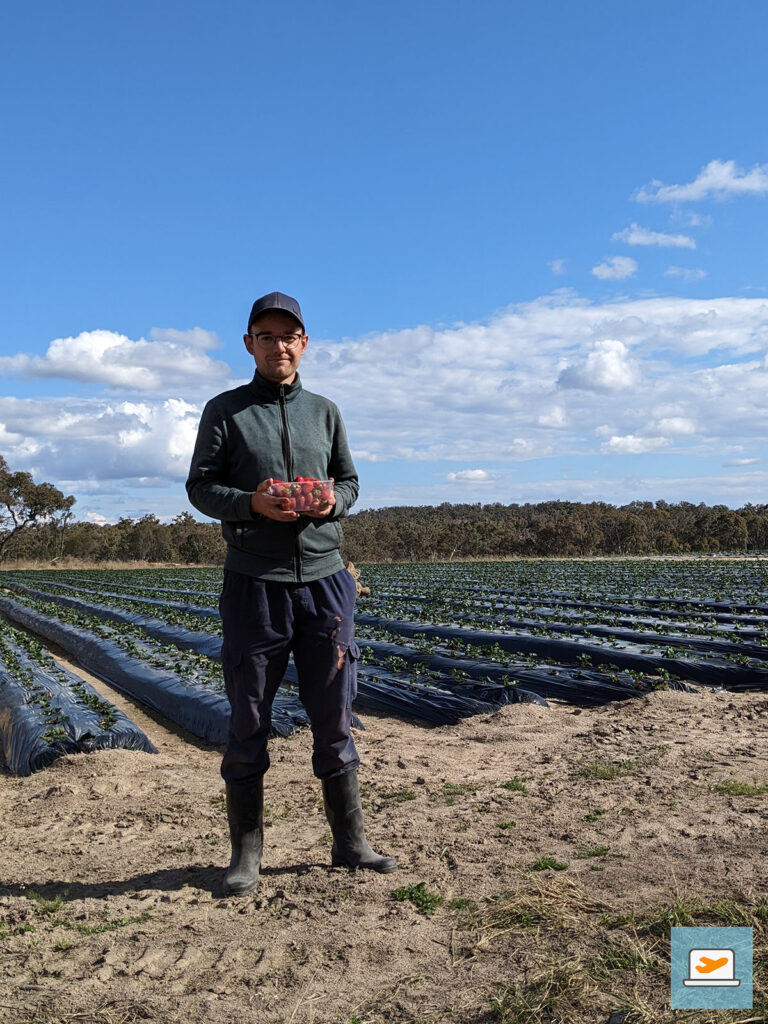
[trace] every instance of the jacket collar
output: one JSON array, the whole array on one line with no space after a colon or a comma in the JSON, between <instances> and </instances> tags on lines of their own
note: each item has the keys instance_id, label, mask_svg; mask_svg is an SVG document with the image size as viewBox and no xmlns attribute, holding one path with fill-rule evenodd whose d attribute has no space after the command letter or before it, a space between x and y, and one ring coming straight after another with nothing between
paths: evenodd
<instances>
[{"instance_id":1,"label":"jacket collar","mask_svg":"<svg viewBox=\"0 0 768 1024\"><path fill-rule=\"evenodd\" d=\"M302 386L298 371L291 385L279 384L265 379L256 369L250 385L260 399L266 401L278 401L282 392L286 401L294 399L302 390Z\"/></svg>"}]
</instances>

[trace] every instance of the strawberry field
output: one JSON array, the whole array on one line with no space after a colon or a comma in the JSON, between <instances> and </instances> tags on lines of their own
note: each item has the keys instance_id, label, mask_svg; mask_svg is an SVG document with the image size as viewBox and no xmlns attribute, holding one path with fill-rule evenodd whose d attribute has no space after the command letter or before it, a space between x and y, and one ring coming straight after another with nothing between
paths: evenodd
<instances>
[{"instance_id":1,"label":"strawberry field","mask_svg":"<svg viewBox=\"0 0 768 1024\"><path fill-rule=\"evenodd\" d=\"M535 561L434 564L379 564L363 566L361 580L371 592L357 600L356 631L360 652L356 711L373 710L431 724L442 724L518 701L541 703L560 701L586 707L630 698L661 688L739 690L768 688L768 564L752 560L648 560L630 561ZM228 711L220 669L221 625L217 609L222 570L173 568L158 570L7 571L1 577L0 613L6 621L0 647L0 733L6 758L21 734L38 750L36 767L67 750L87 749L92 735L78 748L72 716L63 711L52 717L49 697L40 702L40 671L27 665L30 650L43 660L46 641L64 649L89 672L139 700L195 734L218 744L225 741ZM285 737L308 721L296 693L296 675L291 663L275 703L274 730ZM58 678L58 700L84 704L77 679ZM115 717L102 712L102 725Z\"/></svg>"}]
</instances>

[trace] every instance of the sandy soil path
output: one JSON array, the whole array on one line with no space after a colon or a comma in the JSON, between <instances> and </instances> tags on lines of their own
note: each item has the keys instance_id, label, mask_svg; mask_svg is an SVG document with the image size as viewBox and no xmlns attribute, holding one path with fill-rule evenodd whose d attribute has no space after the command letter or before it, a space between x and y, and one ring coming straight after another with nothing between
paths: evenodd
<instances>
[{"instance_id":1,"label":"sandy soil path","mask_svg":"<svg viewBox=\"0 0 768 1024\"><path fill-rule=\"evenodd\" d=\"M768 796L758 788L768 781L768 695L661 692L594 710L518 705L450 727L428 728L363 712L366 729L357 733L369 837L376 848L399 857L399 872L386 876L330 868L330 840L318 784L310 772L311 735L271 741L272 767L266 779L266 839L262 883L253 895L224 899L219 884L229 850L218 749L188 736L94 680L94 684L137 721L159 749L157 756L118 750L66 757L26 780L0 772L0 1019L9 1024L129 1023L412 1024L419 1022L605 1022L622 1003L635 1008L625 1021L670 1022L664 926L649 925L688 907L693 923L711 923L707 909L724 900L757 923L766 895ZM392 896L396 888L418 885L444 902L432 908ZM736 796L732 782L751 784L756 792ZM564 865L534 870L539 857ZM720 1014L717 1021L764 1019Z\"/></svg>"}]
</instances>

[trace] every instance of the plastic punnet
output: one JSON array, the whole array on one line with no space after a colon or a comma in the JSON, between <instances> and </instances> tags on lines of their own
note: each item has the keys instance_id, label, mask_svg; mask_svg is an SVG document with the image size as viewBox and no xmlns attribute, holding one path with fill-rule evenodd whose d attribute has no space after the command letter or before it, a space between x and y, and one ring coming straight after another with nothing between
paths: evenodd
<instances>
[{"instance_id":1,"label":"plastic punnet","mask_svg":"<svg viewBox=\"0 0 768 1024\"><path fill-rule=\"evenodd\" d=\"M284 498L287 504L287 509L302 512L323 511L334 499L334 481L330 479L324 480L307 477L298 477L291 481L275 480L267 490L270 495Z\"/></svg>"}]
</instances>

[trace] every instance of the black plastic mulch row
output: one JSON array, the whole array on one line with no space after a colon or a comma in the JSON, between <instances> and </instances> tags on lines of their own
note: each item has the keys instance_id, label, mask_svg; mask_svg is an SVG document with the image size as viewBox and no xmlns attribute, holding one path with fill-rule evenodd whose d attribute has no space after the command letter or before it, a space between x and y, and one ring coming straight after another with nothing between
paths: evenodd
<instances>
[{"instance_id":1,"label":"black plastic mulch row","mask_svg":"<svg viewBox=\"0 0 768 1024\"><path fill-rule=\"evenodd\" d=\"M124 592L107 591L102 588L96 590L57 582L49 584L59 589L69 590L94 596L107 597L158 607L165 607L205 617L215 618L219 617L218 608L170 601L163 599L137 596ZM25 587L31 593L38 592L24 584L5 578L2 583L10 589L23 593ZM47 593L42 590L38 593Z\"/></svg>"},{"instance_id":2,"label":"black plastic mulch row","mask_svg":"<svg viewBox=\"0 0 768 1024\"><path fill-rule=\"evenodd\" d=\"M759 660L768 660L768 647L757 644L744 643L733 640L720 640L693 634L671 634L624 628L604 624L584 625L574 623L552 622L534 619L505 618L501 623L496 616L476 616L480 620L484 619L503 628L528 630L545 629L551 632L580 636L591 636L611 638L632 643L687 648L718 654L744 655ZM499 613L508 609L496 609ZM765 636L765 633L756 632L760 636Z\"/></svg>"},{"instance_id":3,"label":"black plastic mulch row","mask_svg":"<svg viewBox=\"0 0 768 1024\"><path fill-rule=\"evenodd\" d=\"M496 663L464 658L457 659L394 648L380 641L361 641L375 653L380 650L385 657L396 653L409 662L421 662L443 673L458 668L481 679L488 676L502 684L508 679L517 685L504 687L512 696L499 694L495 702L497 706L510 701L531 701L531 694L555 698L584 707L648 693L652 685L638 681L611 681L603 674L584 668L559 667L555 670L544 668L506 668ZM147 616L35 590L13 582L12 587L21 593L73 607L112 621L126 621L138 625L155 638L220 659L221 639L205 632L171 625ZM443 627L356 615L356 622L382 627L405 636L420 634L444 638L455 637L471 643L494 643L514 653L542 653L545 648L536 638L513 637L502 634L474 632L453 627ZM654 673L661 667L684 677L685 673L669 666L682 664L673 659L664 659L632 654L623 657L623 667ZM590 646L582 641L575 641L570 653L579 656L587 652L597 665L609 660L621 667L616 651ZM357 706L382 709L382 688L373 682L370 692L361 678ZM546 654L555 665L561 660L567 643L557 639L547 643ZM671 678L669 685L676 688L691 689L683 683ZM455 691L457 684L443 682L443 686ZM699 680L724 685L719 679Z\"/></svg>"},{"instance_id":4,"label":"black plastic mulch row","mask_svg":"<svg viewBox=\"0 0 768 1024\"><path fill-rule=\"evenodd\" d=\"M26 776L48 765L64 754L88 752L99 749L126 749L157 754L156 749L141 729L115 706L109 707L111 722L107 727L102 721L105 711L103 698L84 680L60 667L57 676L50 675L45 667L34 661L23 650L4 637L5 643L11 647L26 676L22 682L0 664L0 752L13 775ZM96 710L83 702L83 694L102 705L102 710ZM60 734L54 738L48 736L53 731ZM47 707L40 702L44 699Z\"/></svg>"},{"instance_id":5,"label":"black plastic mulch row","mask_svg":"<svg viewBox=\"0 0 768 1024\"><path fill-rule=\"evenodd\" d=\"M32 588L20 583L6 581L6 586L17 593L36 599L51 602L96 616L102 620L137 625L154 639L205 655L214 660L220 660L221 637L202 631L192 630L182 626L171 625L159 619L139 613L93 603L65 595L55 594Z\"/></svg>"},{"instance_id":6,"label":"black plastic mulch row","mask_svg":"<svg viewBox=\"0 0 768 1024\"><path fill-rule=\"evenodd\" d=\"M152 593L181 595L212 599L218 601L219 592L211 592L187 589L160 587L142 584L126 584L117 580L112 582L111 586L118 585L120 589L127 592L138 591L148 591ZM41 576L33 575L31 580L49 585L71 589L81 589L80 587L60 582L56 577ZM98 589L88 591L92 594L105 593L105 589L109 584L102 580L82 576L82 582L96 587Z\"/></svg>"},{"instance_id":7,"label":"black plastic mulch row","mask_svg":"<svg viewBox=\"0 0 768 1024\"><path fill-rule=\"evenodd\" d=\"M545 703L540 692L511 686L442 680L439 687L420 684L398 679L396 674L360 667L358 671L358 695L355 703L357 707L398 712L431 724L455 723L459 717L495 710L509 703ZM49 594L15 583L12 588L31 597L47 600L91 614L105 620L135 624L155 639L204 654L217 661L221 656L221 638L202 631L195 631L136 613L94 604L71 597ZM290 683L297 682L294 666L290 663L285 678ZM456 668L454 659L436 658L445 668ZM560 696L560 690L553 684L547 691ZM489 666L490 673L499 666ZM368 646L376 646L376 642L368 642Z\"/></svg>"},{"instance_id":8,"label":"black plastic mulch row","mask_svg":"<svg viewBox=\"0 0 768 1024\"><path fill-rule=\"evenodd\" d=\"M601 593L595 590L594 594L590 593L590 603L603 605L603 601L614 601L624 604L631 602L649 606L653 608L668 604L707 610L718 610L724 612L761 612L768 613L768 603L748 604L735 601L719 601L714 599L646 596L631 594ZM504 589L500 588L496 592L513 596L526 596L541 599L542 593L529 590ZM545 597L570 600L574 600L574 593L565 591L548 591ZM478 589L475 584L466 584L457 586L472 590Z\"/></svg>"},{"instance_id":9,"label":"black plastic mulch row","mask_svg":"<svg viewBox=\"0 0 768 1024\"><path fill-rule=\"evenodd\" d=\"M357 614L356 622L382 627L405 636L413 636L418 633L433 637L455 637L476 645L497 643L501 648L514 653L534 653L557 663L569 658L573 661L585 653L596 666L608 661L617 666L653 674L662 669L680 678L734 690L768 688L768 670L736 666L718 660L715 664L604 648L584 641L525 637L400 621ZM547 670L535 669L502 670L496 677L504 675L543 696L557 697L574 703L591 704L647 692L647 687L635 683L615 684L601 678L595 678L583 670L574 674L578 678L553 677ZM190 645L198 651L197 636L208 645L204 652L213 657L210 636L162 624L163 639L183 646L185 632L192 638ZM497 671L481 662L479 668L464 662L461 666L465 671L493 677ZM118 613L102 606L98 612L117 620L132 613ZM400 652L404 657L429 663L427 658L417 653L411 657ZM447 668L447 664L434 662L434 667L439 670ZM451 668L458 667L452 659L448 659ZM366 695L361 692L360 707ZM38 594L49 599L54 595ZM143 599L142 603L150 603L150 599ZM152 600L153 605L163 603Z\"/></svg>"},{"instance_id":10,"label":"black plastic mulch row","mask_svg":"<svg viewBox=\"0 0 768 1024\"><path fill-rule=\"evenodd\" d=\"M127 654L118 644L39 612L5 597L0 597L0 611L13 621L59 645L73 655L83 667L106 682L127 693L195 735L216 744L226 743L230 710L226 696L212 691L199 684L180 680L178 676L157 670L144 662ZM273 734L289 737L298 725L308 724L306 713L295 695L278 693L273 707Z\"/></svg>"},{"instance_id":11,"label":"black plastic mulch row","mask_svg":"<svg viewBox=\"0 0 768 1024\"><path fill-rule=\"evenodd\" d=\"M589 601L554 598L551 594L541 593L527 596L520 604L534 606L539 614L552 614L558 610L568 609L618 613L640 622L652 623L656 620L684 620L678 628L683 628L686 621L690 622L693 615L700 614L703 618L703 613L673 609L651 608ZM761 616L741 614L707 613L707 618L725 626L735 623L755 626L754 635L764 635L768 622L768 615ZM401 592L393 591L377 591L373 599L392 599L406 602L428 603L435 599L427 595L416 595L405 591ZM500 591L490 591L477 587L474 591L483 598L473 603L479 606L495 607L508 599L508 595ZM509 607L513 612L518 610L514 603Z\"/></svg>"},{"instance_id":12,"label":"black plastic mulch row","mask_svg":"<svg viewBox=\"0 0 768 1024\"><path fill-rule=\"evenodd\" d=\"M381 641L358 639L360 646L370 648L376 657L397 656L412 664L423 664L438 671L449 672L453 669L460 669L476 679L490 678L507 687L511 693L524 695L528 692L584 707L599 706L611 701L644 695L653 689L650 683L637 680L619 681L615 683L607 679L605 674L585 668L570 668L559 665L531 667L505 667L490 661L421 652ZM670 687L696 693L695 688L670 679ZM508 687L507 680L514 684Z\"/></svg>"},{"instance_id":13,"label":"black plastic mulch row","mask_svg":"<svg viewBox=\"0 0 768 1024\"><path fill-rule=\"evenodd\" d=\"M512 702L533 702L537 698L555 698L584 707L600 705L613 700L643 695L652 689L650 684L635 680L612 682L601 673L584 668L504 667L495 662L468 658L457 658L419 652L381 641L359 640L360 645L369 647L379 657L399 656L409 663L420 663L446 674L457 668L478 679L498 680L498 687L488 687L478 683L458 683L442 680L441 689L493 703L497 707ZM81 610L107 620L137 625L156 639L220 660L221 638L202 631L195 631L136 613L35 590L18 583L12 585L17 591ZM387 708L385 686L371 679L377 670L360 668L357 706L380 710ZM439 703L438 695L431 691L423 695L421 713L408 701L409 715L436 725L440 720L440 712L434 712L427 706ZM390 674L391 685L399 690L408 685ZM691 690L687 685L670 679L670 687ZM394 693L390 710L397 711L399 697ZM356 620L370 620L371 616L356 616ZM391 620L374 619L376 625ZM420 626L415 632L425 632Z\"/></svg>"},{"instance_id":14,"label":"black plastic mulch row","mask_svg":"<svg viewBox=\"0 0 768 1024\"><path fill-rule=\"evenodd\" d=\"M710 663L630 652L602 647L583 640L553 639L479 631L461 628L395 620L366 615L355 615L358 623L385 629L393 633L411 637L421 634L427 637L456 638L476 646L497 644L501 649L514 653L533 653L552 662L575 661L585 654L595 666L609 662L619 667L654 674L661 669L681 679L738 690L768 688L768 670L735 666L720 660Z\"/></svg>"}]
</instances>

